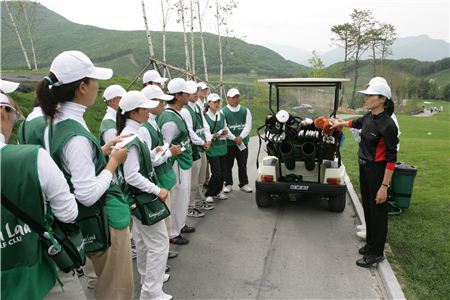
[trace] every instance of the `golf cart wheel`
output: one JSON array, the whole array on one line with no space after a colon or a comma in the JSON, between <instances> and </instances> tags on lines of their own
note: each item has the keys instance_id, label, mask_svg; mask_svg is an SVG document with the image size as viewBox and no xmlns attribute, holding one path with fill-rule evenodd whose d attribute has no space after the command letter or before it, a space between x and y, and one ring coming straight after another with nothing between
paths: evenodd
<instances>
[{"instance_id":1,"label":"golf cart wheel","mask_svg":"<svg viewBox=\"0 0 450 300\"><path fill-rule=\"evenodd\" d=\"M330 196L329 198L328 205L328 210L334 212L343 212L345 208L346 202L346 195L345 193L343 194L334 196Z\"/></svg>"},{"instance_id":2,"label":"golf cart wheel","mask_svg":"<svg viewBox=\"0 0 450 300\"><path fill-rule=\"evenodd\" d=\"M258 207L270 207L272 204L272 199L269 193L267 193L260 191L256 190L255 197L256 202Z\"/></svg>"}]
</instances>

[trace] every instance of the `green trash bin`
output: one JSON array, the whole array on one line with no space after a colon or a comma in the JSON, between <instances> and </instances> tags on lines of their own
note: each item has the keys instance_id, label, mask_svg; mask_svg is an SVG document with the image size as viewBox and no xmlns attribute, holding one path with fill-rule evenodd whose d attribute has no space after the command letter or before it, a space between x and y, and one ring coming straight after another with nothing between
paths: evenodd
<instances>
[{"instance_id":1,"label":"green trash bin","mask_svg":"<svg viewBox=\"0 0 450 300\"><path fill-rule=\"evenodd\" d=\"M407 164L399 161L396 165L393 176L391 186L392 198L398 208L408 208L410 205L414 182L417 171L416 167Z\"/></svg>"}]
</instances>

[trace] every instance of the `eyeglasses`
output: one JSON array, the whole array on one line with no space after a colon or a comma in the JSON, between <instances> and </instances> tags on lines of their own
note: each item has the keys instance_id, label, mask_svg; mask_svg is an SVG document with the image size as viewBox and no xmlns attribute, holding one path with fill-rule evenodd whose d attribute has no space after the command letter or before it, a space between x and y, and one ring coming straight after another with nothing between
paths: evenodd
<instances>
[{"instance_id":1,"label":"eyeglasses","mask_svg":"<svg viewBox=\"0 0 450 300\"><path fill-rule=\"evenodd\" d=\"M14 122L21 121L21 120L25 120L25 117L19 112L14 108L8 104L2 104L1 107L5 107L5 110L8 112L13 112Z\"/></svg>"}]
</instances>

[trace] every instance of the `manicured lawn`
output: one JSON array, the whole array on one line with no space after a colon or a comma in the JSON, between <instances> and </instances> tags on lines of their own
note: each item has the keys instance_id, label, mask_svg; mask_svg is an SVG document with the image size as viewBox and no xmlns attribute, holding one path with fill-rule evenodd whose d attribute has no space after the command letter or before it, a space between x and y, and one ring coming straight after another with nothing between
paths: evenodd
<instances>
[{"instance_id":1,"label":"manicured lawn","mask_svg":"<svg viewBox=\"0 0 450 300\"><path fill-rule=\"evenodd\" d=\"M411 207L404 210L400 216L389 218L389 226L388 241L391 251L387 253L389 258L400 281L407 298L428 299L448 299L450 294L450 187L449 174L450 170L449 109L449 103L443 102L435 102L435 106L443 106L445 111L431 117L416 117L408 115L398 115L401 131L401 146L398 160L417 167L417 171L412 198ZM358 165L356 160L357 146L350 133L347 129L346 134L347 138L345 147L343 151L343 160L353 184L359 195Z\"/></svg>"}]
</instances>

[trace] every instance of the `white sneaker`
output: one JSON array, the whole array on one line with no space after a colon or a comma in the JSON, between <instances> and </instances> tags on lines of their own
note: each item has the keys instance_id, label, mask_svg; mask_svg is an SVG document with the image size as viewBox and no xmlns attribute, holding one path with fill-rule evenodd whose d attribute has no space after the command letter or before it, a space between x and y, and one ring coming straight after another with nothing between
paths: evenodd
<instances>
[{"instance_id":1,"label":"white sneaker","mask_svg":"<svg viewBox=\"0 0 450 300\"><path fill-rule=\"evenodd\" d=\"M249 193L253 192L252 188L247 184L243 186L239 189L242 191Z\"/></svg>"},{"instance_id":2,"label":"white sneaker","mask_svg":"<svg viewBox=\"0 0 450 300\"><path fill-rule=\"evenodd\" d=\"M169 273L165 273L163 277L163 283L167 282L170 278L170 274Z\"/></svg>"},{"instance_id":3,"label":"white sneaker","mask_svg":"<svg viewBox=\"0 0 450 300\"><path fill-rule=\"evenodd\" d=\"M162 296L164 300L172 300L173 298L173 296L165 293L163 291L163 295Z\"/></svg>"},{"instance_id":4,"label":"white sneaker","mask_svg":"<svg viewBox=\"0 0 450 300\"><path fill-rule=\"evenodd\" d=\"M220 200L224 200L228 199L228 196L223 193L219 193L216 197L215 195L215 198Z\"/></svg>"},{"instance_id":5,"label":"white sneaker","mask_svg":"<svg viewBox=\"0 0 450 300\"><path fill-rule=\"evenodd\" d=\"M230 193L232 189L232 186L231 185L227 185L223 188L223 192L226 193Z\"/></svg>"},{"instance_id":6,"label":"white sneaker","mask_svg":"<svg viewBox=\"0 0 450 300\"><path fill-rule=\"evenodd\" d=\"M207 198L206 196L205 202L210 203L214 203L214 201L213 197L209 196Z\"/></svg>"},{"instance_id":7,"label":"white sneaker","mask_svg":"<svg viewBox=\"0 0 450 300\"><path fill-rule=\"evenodd\" d=\"M357 231L365 231L366 229L366 225L364 224L360 224L362 225L357 225L356 227Z\"/></svg>"},{"instance_id":8,"label":"white sneaker","mask_svg":"<svg viewBox=\"0 0 450 300\"><path fill-rule=\"evenodd\" d=\"M194 208L192 209L188 209L188 211L187 216L190 217L196 217L194 218L204 217L205 215L205 213L201 212L201 211Z\"/></svg>"},{"instance_id":9,"label":"white sneaker","mask_svg":"<svg viewBox=\"0 0 450 300\"><path fill-rule=\"evenodd\" d=\"M359 231L355 234L362 240L366 240L366 231L364 230L363 231Z\"/></svg>"}]
</instances>

